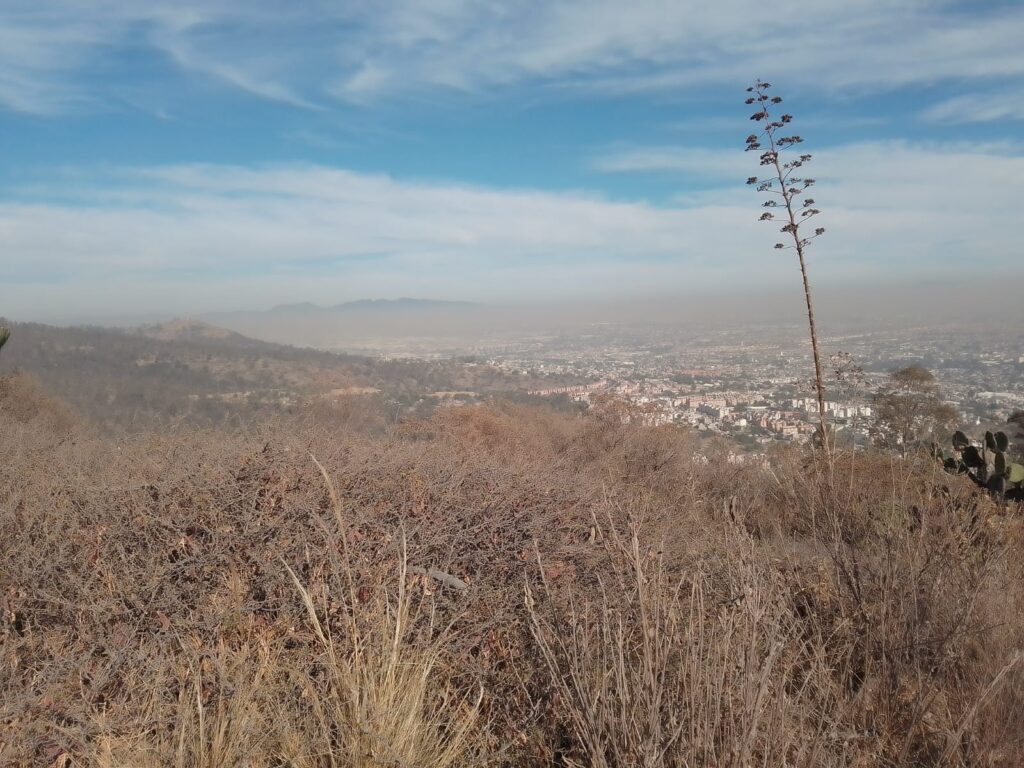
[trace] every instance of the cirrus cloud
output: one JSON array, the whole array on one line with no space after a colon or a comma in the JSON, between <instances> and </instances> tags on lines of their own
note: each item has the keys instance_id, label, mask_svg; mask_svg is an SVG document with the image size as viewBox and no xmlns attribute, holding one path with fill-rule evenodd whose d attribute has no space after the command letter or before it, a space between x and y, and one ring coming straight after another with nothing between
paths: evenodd
<instances>
[{"instance_id":1,"label":"cirrus cloud","mask_svg":"<svg viewBox=\"0 0 1024 768\"><path fill-rule=\"evenodd\" d=\"M1024 7L1016 4L983 4L945 0L824 0L810 5L800 0L777 0L768 12L756 0L720 0L712 8L695 0L546 0L448 0L426 3L410 0L385 0L370 4L284 4L258 0L179 0L172 4L111 0L82 3L71 0L13 0L0 9L0 102L17 111L52 113L98 106L119 86L110 62L126 52L163 57L188 76L201 76L265 99L303 108L322 108L336 97L358 103L430 88L472 92L526 84L619 93L737 84L757 73L824 90L874 89L943 82L1004 82L1024 75Z\"/></svg>"}]
</instances>

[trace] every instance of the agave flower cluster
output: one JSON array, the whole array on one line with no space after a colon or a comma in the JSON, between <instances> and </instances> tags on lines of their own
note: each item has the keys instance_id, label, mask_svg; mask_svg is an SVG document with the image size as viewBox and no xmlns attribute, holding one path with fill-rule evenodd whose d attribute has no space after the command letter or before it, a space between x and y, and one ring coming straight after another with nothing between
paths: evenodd
<instances>
[{"instance_id":1,"label":"agave flower cluster","mask_svg":"<svg viewBox=\"0 0 1024 768\"><path fill-rule=\"evenodd\" d=\"M806 221L820 214L812 197L799 198L815 183L814 179L795 175L799 170L811 161L812 154L801 154L794 159L788 160L783 157L783 152L804 141L800 135L779 136L794 118L788 114L782 114L776 118L771 109L783 101L779 96L768 96L769 83L759 80L746 91L751 94L744 102L748 105L757 105L750 119L761 123L761 132L749 135L746 140L746 151L763 150L760 156L760 164L772 172L772 177L765 179L754 176L748 177L746 184L756 187L757 191L773 195L761 205L768 210L760 215L760 221L784 220L781 233L790 234L793 240L791 247L802 249L826 231L819 226L808 236L800 229ZM779 241L774 247L779 250L788 246ZM785 208L777 214L775 209Z\"/></svg>"}]
</instances>

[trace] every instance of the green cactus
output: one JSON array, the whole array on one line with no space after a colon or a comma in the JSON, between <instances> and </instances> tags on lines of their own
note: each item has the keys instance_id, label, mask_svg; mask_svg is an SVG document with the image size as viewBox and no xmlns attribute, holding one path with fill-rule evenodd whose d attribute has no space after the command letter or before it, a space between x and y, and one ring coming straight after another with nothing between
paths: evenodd
<instances>
[{"instance_id":1,"label":"green cactus","mask_svg":"<svg viewBox=\"0 0 1024 768\"><path fill-rule=\"evenodd\" d=\"M1006 476L1007 464L1004 453L1000 452L996 452L993 464L994 474L1000 476Z\"/></svg>"},{"instance_id":2,"label":"green cactus","mask_svg":"<svg viewBox=\"0 0 1024 768\"><path fill-rule=\"evenodd\" d=\"M976 446L968 445L961 453L961 459L966 466L972 469L979 469L984 467L986 463L981 451Z\"/></svg>"},{"instance_id":3,"label":"green cactus","mask_svg":"<svg viewBox=\"0 0 1024 768\"><path fill-rule=\"evenodd\" d=\"M1009 448L1009 439L1005 432L1000 431L995 433L996 450L1004 454Z\"/></svg>"},{"instance_id":4,"label":"green cactus","mask_svg":"<svg viewBox=\"0 0 1024 768\"><path fill-rule=\"evenodd\" d=\"M9 329L4 326L0 326L0 350L4 346L10 337L11 333Z\"/></svg>"},{"instance_id":5,"label":"green cactus","mask_svg":"<svg viewBox=\"0 0 1024 768\"><path fill-rule=\"evenodd\" d=\"M1005 494L1007 487L1005 476L995 474L988 478L985 487L994 494L1001 495Z\"/></svg>"},{"instance_id":6,"label":"green cactus","mask_svg":"<svg viewBox=\"0 0 1024 768\"><path fill-rule=\"evenodd\" d=\"M961 461L953 457L943 459L943 463L944 469L951 474L963 474L968 471L968 467Z\"/></svg>"},{"instance_id":7,"label":"green cactus","mask_svg":"<svg viewBox=\"0 0 1024 768\"><path fill-rule=\"evenodd\" d=\"M1020 488L1024 488L1024 465L1017 463L1010 463L1006 468L1006 477L1008 482L1015 487Z\"/></svg>"},{"instance_id":8,"label":"green cactus","mask_svg":"<svg viewBox=\"0 0 1024 768\"><path fill-rule=\"evenodd\" d=\"M1020 499L1024 494L1024 465L1011 462L1007 459L1006 453L1011 442L1004 432L986 432L980 446L972 444L969 438L959 430L952 436L953 456L948 456L936 445L932 453L948 473L968 475L976 484L1003 499Z\"/></svg>"},{"instance_id":9,"label":"green cactus","mask_svg":"<svg viewBox=\"0 0 1024 768\"><path fill-rule=\"evenodd\" d=\"M970 445L970 441L964 432L958 430L953 434L952 441L953 447L955 451L961 451Z\"/></svg>"}]
</instances>

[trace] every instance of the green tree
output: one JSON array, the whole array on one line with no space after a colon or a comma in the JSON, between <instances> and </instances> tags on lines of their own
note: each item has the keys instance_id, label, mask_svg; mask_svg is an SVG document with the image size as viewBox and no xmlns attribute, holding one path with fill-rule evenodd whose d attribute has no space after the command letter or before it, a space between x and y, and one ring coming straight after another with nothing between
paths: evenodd
<instances>
[{"instance_id":1,"label":"green tree","mask_svg":"<svg viewBox=\"0 0 1024 768\"><path fill-rule=\"evenodd\" d=\"M1017 458L1024 459L1024 410L1015 410L1007 420L1007 424L1017 427L1014 435L1016 442L1010 444L1013 451Z\"/></svg>"}]
</instances>

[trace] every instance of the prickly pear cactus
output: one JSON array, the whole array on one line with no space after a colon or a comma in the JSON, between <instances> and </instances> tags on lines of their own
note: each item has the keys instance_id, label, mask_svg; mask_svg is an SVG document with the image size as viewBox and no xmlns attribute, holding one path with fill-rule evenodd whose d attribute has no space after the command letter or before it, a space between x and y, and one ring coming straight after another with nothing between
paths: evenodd
<instances>
[{"instance_id":1,"label":"prickly pear cactus","mask_svg":"<svg viewBox=\"0 0 1024 768\"><path fill-rule=\"evenodd\" d=\"M1007 481L1017 488L1024 488L1024 465L1017 463L1012 463L1007 465L1006 472Z\"/></svg>"},{"instance_id":2,"label":"prickly pear cactus","mask_svg":"<svg viewBox=\"0 0 1024 768\"><path fill-rule=\"evenodd\" d=\"M958 430L953 434L952 441L954 451L961 451L970 445L970 441L964 432Z\"/></svg>"},{"instance_id":3,"label":"prickly pear cactus","mask_svg":"<svg viewBox=\"0 0 1024 768\"><path fill-rule=\"evenodd\" d=\"M976 446L963 431L957 431L952 438L953 453L949 454L935 446L935 455L947 472L967 475L979 486L1002 498L1009 499L1024 499L1024 465L1009 461L1006 454L1011 442L1005 432L986 432L982 441Z\"/></svg>"}]
</instances>

